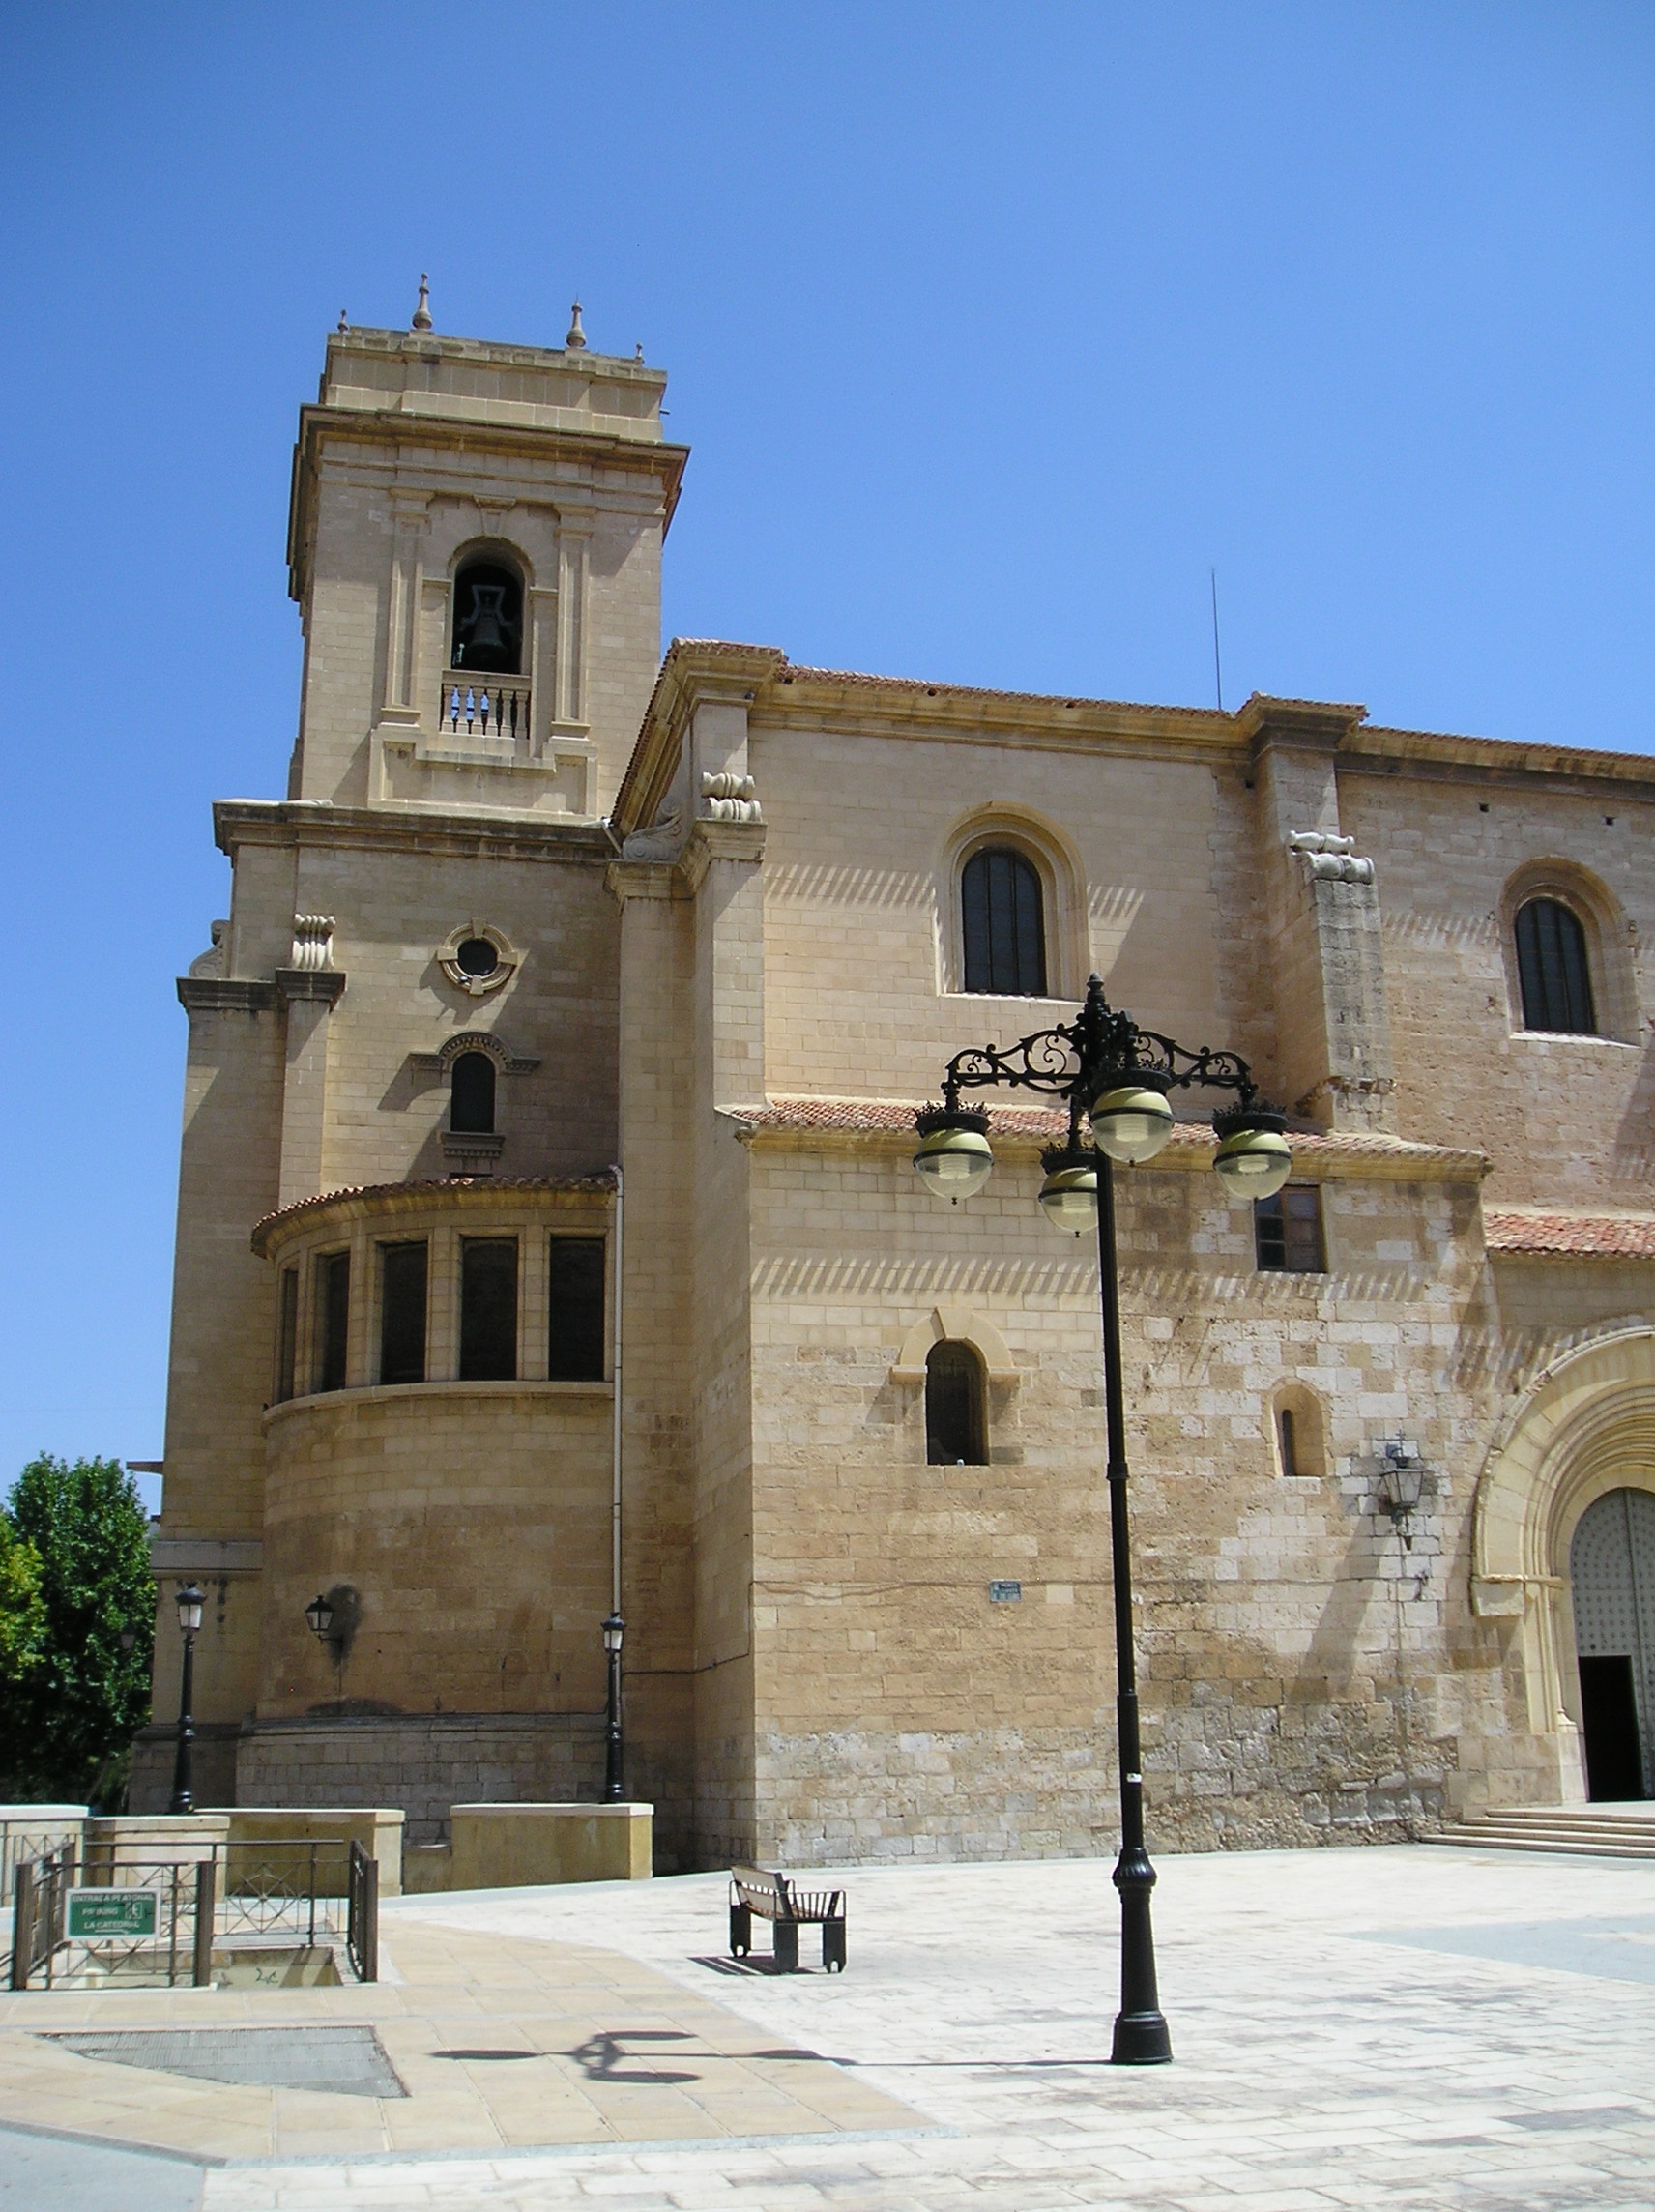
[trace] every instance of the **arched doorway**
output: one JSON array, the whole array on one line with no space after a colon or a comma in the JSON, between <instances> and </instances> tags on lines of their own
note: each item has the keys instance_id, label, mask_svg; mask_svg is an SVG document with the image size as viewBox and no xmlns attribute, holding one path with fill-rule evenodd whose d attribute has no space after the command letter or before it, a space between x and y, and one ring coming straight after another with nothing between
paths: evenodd
<instances>
[{"instance_id":1,"label":"arched doorway","mask_svg":"<svg viewBox=\"0 0 1655 2212\"><path fill-rule=\"evenodd\" d=\"M1641 1325L1608 1333L1558 1354L1539 1372L1508 1415L1480 1474L1473 1519L1471 1599L1475 1615L1502 1624L1502 1662L1522 1684L1522 1705L1466 1732L1462 1752L1469 1803L1480 1790L1493 1802L1581 1802L1609 1785L1607 1775L1588 1786L1582 1690L1590 1681L1594 1697L1618 1670L1582 1669L1579 1659L1628 1657L1630 1644L1601 1643L1589 1624L1581 1642L1574 1599L1574 1538L1597 1503L1626 1490L1655 1505L1655 1329ZM1635 1795L1655 1785L1650 1730L1655 1721L1655 1677L1634 1667L1634 1702L1641 1720ZM1597 1539L1587 1530L1587 1611L1594 1606ZM1645 1613L1645 1651L1655 1656L1655 1624ZM1645 1511L1621 1507L1619 1553L1624 1556L1629 1511ZM1644 1571L1645 1587L1655 1591L1655 1557Z\"/></svg>"},{"instance_id":2,"label":"arched doorway","mask_svg":"<svg viewBox=\"0 0 1655 2212\"><path fill-rule=\"evenodd\" d=\"M1655 1493L1623 1486L1599 1497L1579 1518L1570 1547L1570 1572L1581 1685L1582 1724L1589 1796L1595 1801L1643 1798L1655 1793Z\"/></svg>"}]
</instances>

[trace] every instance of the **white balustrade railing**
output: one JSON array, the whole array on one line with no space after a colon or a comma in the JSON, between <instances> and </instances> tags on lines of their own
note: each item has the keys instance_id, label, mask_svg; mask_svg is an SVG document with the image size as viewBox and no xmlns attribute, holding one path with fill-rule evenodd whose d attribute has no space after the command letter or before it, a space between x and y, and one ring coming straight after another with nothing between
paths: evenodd
<instances>
[{"instance_id":1,"label":"white balustrade railing","mask_svg":"<svg viewBox=\"0 0 1655 2212\"><path fill-rule=\"evenodd\" d=\"M439 706L440 727L446 735L527 742L530 734L531 689L525 678L476 671L450 670L443 676Z\"/></svg>"}]
</instances>

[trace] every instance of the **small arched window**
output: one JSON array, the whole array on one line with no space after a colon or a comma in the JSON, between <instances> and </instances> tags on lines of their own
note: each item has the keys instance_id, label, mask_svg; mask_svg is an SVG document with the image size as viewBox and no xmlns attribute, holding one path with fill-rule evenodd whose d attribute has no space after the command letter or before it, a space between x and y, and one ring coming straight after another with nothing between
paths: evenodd
<instances>
[{"instance_id":1,"label":"small arched window","mask_svg":"<svg viewBox=\"0 0 1655 2212\"><path fill-rule=\"evenodd\" d=\"M987 1463L985 1383L983 1364L973 1345L948 1338L935 1344L927 1356L925 1393L927 1462L934 1465L982 1465Z\"/></svg>"},{"instance_id":2,"label":"small arched window","mask_svg":"<svg viewBox=\"0 0 1655 2212\"><path fill-rule=\"evenodd\" d=\"M523 587L515 571L496 560L472 560L459 568L453 583L453 616L450 667L483 672L515 673L520 672L523 619Z\"/></svg>"},{"instance_id":3,"label":"small arched window","mask_svg":"<svg viewBox=\"0 0 1655 2212\"><path fill-rule=\"evenodd\" d=\"M495 1126L496 1071L493 1060L484 1052L466 1052L457 1057L451 1068L450 1130L464 1134L493 1133Z\"/></svg>"},{"instance_id":4,"label":"small arched window","mask_svg":"<svg viewBox=\"0 0 1655 2212\"><path fill-rule=\"evenodd\" d=\"M1584 925L1572 909L1553 897L1535 897L1523 905L1516 916L1515 936L1524 1028L1529 1031L1593 1035L1597 1031L1590 982Z\"/></svg>"},{"instance_id":5,"label":"small arched window","mask_svg":"<svg viewBox=\"0 0 1655 2212\"><path fill-rule=\"evenodd\" d=\"M986 847L973 854L963 870L961 883L965 990L1002 995L1042 997L1046 995L1045 933L1040 877L1031 859L1008 847Z\"/></svg>"}]
</instances>

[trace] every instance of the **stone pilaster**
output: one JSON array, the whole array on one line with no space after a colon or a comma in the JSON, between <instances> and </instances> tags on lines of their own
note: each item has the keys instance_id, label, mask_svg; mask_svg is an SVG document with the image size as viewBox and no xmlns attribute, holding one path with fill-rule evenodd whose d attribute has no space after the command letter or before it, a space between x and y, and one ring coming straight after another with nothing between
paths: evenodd
<instances>
[{"instance_id":1,"label":"stone pilaster","mask_svg":"<svg viewBox=\"0 0 1655 2212\"><path fill-rule=\"evenodd\" d=\"M1250 722L1263 859L1268 949L1277 1033L1276 1079L1286 1107L1334 1129L1394 1129L1394 1081L1375 866L1340 832L1336 765L1339 741L1360 721L1363 711L1254 698L1243 712Z\"/></svg>"}]
</instances>

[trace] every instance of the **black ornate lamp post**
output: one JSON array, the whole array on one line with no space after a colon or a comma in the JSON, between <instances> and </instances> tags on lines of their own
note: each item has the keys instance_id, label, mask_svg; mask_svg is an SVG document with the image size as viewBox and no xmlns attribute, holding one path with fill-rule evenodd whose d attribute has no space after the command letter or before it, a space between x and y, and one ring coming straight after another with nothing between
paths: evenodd
<instances>
[{"instance_id":1,"label":"black ornate lamp post","mask_svg":"<svg viewBox=\"0 0 1655 2212\"><path fill-rule=\"evenodd\" d=\"M200 1587L193 1581L180 1587L175 1600L183 1644L180 1709L172 1793L169 1810L174 1815L193 1812L192 1772L193 1723L192 1718L192 1686L194 1639L201 1626L205 1597Z\"/></svg>"},{"instance_id":2,"label":"black ornate lamp post","mask_svg":"<svg viewBox=\"0 0 1655 2212\"><path fill-rule=\"evenodd\" d=\"M1157 1155L1173 1130L1167 1091L1191 1086L1235 1091L1238 1103L1212 1117L1219 1143L1214 1166L1231 1193L1248 1200L1273 1195L1286 1180L1292 1164L1283 1116L1259 1103L1250 1069L1237 1054L1186 1049L1110 1007L1094 974L1078 1021L1027 1036L1003 1053L991 1046L957 1053L944 1074L944 1106L927 1108L915 1118L920 1143L913 1163L930 1189L956 1202L983 1186L992 1167L986 1112L960 1106L961 1091L1004 1086L1022 1087L1063 1101L1069 1110L1069 1138L1041 1155L1046 1174L1038 1203L1056 1228L1079 1236L1096 1224L1100 1268L1121 1798L1121 1848L1113 1877L1122 1905L1121 2004L1114 2028L1113 2062L1147 2065L1171 2060L1170 2037L1158 2001L1150 1908L1155 1876L1145 1846L1139 1719L1131 1613L1132 1593L1114 1185L1114 1164L1139 1165ZM1092 1143L1083 1141L1082 1120L1089 1122Z\"/></svg>"},{"instance_id":3,"label":"black ornate lamp post","mask_svg":"<svg viewBox=\"0 0 1655 2212\"><path fill-rule=\"evenodd\" d=\"M623 1763L624 1758L621 1706L621 1658L624 1627L624 1618L617 1613L612 1613L602 1621L602 1635L607 1666L605 1750L605 1799L620 1802L624 1796Z\"/></svg>"}]
</instances>

